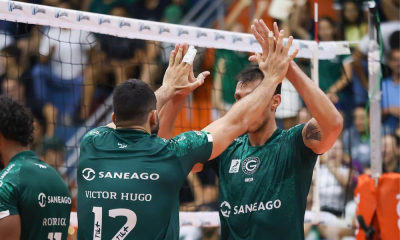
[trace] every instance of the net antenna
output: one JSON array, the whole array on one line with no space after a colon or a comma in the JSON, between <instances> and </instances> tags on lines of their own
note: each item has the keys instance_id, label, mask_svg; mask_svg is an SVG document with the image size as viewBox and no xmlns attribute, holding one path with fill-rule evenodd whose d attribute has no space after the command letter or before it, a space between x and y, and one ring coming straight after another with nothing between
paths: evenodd
<instances>
[{"instance_id":1,"label":"net antenna","mask_svg":"<svg viewBox=\"0 0 400 240\"><path fill-rule=\"evenodd\" d=\"M370 126L371 161L371 175L375 180L376 185L378 184L378 180L382 173L381 135L381 64L380 66L381 58L381 46L379 16L376 7L375 1L371 1L366 3L368 7L369 11L368 25L369 29L368 63L369 79L369 89L368 93L369 97L368 105L370 109L369 113L370 119L369 128Z\"/></svg>"}]
</instances>

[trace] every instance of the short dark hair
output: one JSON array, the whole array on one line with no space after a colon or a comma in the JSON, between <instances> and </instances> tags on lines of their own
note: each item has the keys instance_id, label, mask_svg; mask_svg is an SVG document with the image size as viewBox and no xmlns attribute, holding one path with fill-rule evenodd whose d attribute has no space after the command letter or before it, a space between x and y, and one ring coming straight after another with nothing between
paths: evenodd
<instances>
[{"instance_id":1,"label":"short dark hair","mask_svg":"<svg viewBox=\"0 0 400 240\"><path fill-rule=\"evenodd\" d=\"M2 54L3 54L8 58L14 58L17 64L19 64L20 63L21 51L16 44L12 44L6 47L1 50Z\"/></svg>"},{"instance_id":2,"label":"short dark hair","mask_svg":"<svg viewBox=\"0 0 400 240\"><path fill-rule=\"evenodd\" d=\"M156 106L157 102L156 97L153 91L149 85L142 81L137 79L130 79L117 86L114 91L113 98L113 103L114 113L117 121L130 121L136 124L143 124L146 122L148 114L153 110L156 110Z\"/></svg>"},{"instance_id":3,"label":"short dark hair","mask_svg":"<svg viewBox=\"0 0 400 240\"><path fill-rule=\"evenodd\" d=\"M8 140L12 140L18 142L23 146L27 146L32 143L34 139L33 135L34 129L33 124L33 120L30 111L26 108L16 102L5 96L0 96L0 131L3 136Z\"/></svg>"},{"instance_id":4,"label":"short dark hair","mask_svg":"<svg viewBox=\"0 0 400 240\"><path fill-rule=\"evenodd\" d=\"M400 31L396 31L392 33L389 39L389 43L390 49L400 49Z\"/></svg>"},{"instance_id":5,"label":"short dark hair","mask_svg":"<svg viewBox=\"0 0 400 240\"><path fill-rule=\"evenodd\" d=\"M237 82L242 84L244 85L250 82L251 82L264 79L264 75L261 70L260 70L258 65L252 65L244 69L238 74L236 78ZM281 94L282 83L279 83L275 91L274 95L279 94Z\"/></svg>"}]
</instances>

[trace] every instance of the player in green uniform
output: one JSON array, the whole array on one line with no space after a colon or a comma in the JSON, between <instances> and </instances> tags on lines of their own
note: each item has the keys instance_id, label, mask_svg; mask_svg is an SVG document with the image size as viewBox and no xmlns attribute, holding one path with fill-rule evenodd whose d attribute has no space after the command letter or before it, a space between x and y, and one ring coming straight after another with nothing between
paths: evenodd
<instances>
[{"instance_id":1,"label":"player in green uniform","mask_svg":"<svg viewBox=\"0 0 400 240\"><path fill-rule=\"evenodd\" d=\"M175 240L179 238L178 199L179 190L190 171L196 163L203 163L219 155L237 137L246 132L248 127L260 117L272 95L267 93L269 88L274 87L282 81L289 63L296 53L290 57L287 56L291 40L283 50L272 55L269 61L271 67L267 70L269 74L255 91L233 107L229 114L211 124L202 131L186 132L168 140L150 134L157 126L157 109L160 116L160 136L170 135L173 123L184 100L193 89L201 84L193 76L190 66L182 61L182 55L186 48L185 44L172 52L169 66L164 77L163 86L154 94L150 87L139 80L128 80L117 87L114 92L113 101L114 112L112 116L113 123L88 132L81 142L81 153L78 168L78 236L80 240L132 239L145 240L170 239Z\"/></svg>"},{"instance_id":2,"label":"player in green uniform","mask_svg":"<svg viewBox=\"0 0 400 240\"><path fill-rule=\"evenodd\" d=\"M278 129L275 120L275 112L281 101L280 89L269 89L273 94L268 107L257 123L251 126L246 134L234 140L230 146L217 158L203 165L197 165L192 171L198 171L212 167L219 177L219 191L221 230L222 240L282 239L287 240L304 239L304 233L303 226L307 195L309 191L314 167L318 156L331 148L342 129L343 119L332 103L320 89L292 61L286 76L301 95L314 118L304 125L299 125L287 130ZM269 47L264 40L268 37L269 31L264 22L255 21L255 26L251 26L253 33L263 48L263 59L257 59L260 69L256 67L245 69L239 74L235 97L238 103L254 90L268 73L261 67L268 55ZM276 25L274 23L275 35L281 34ZM255 60L253 56L249 59Z\"/></svg>"},{"instance_id":3,"label":"player in green uniform","mask_svg":"<svg viewBox=\"0 0 400 240\"><path fill-rule=\"evenodd\" d=\"M32 151L29 151L29 146L33 140L33 121L28 110L22 106L8 98L4 97L0 97L0 161L5 167L0 173L0 240L36 240L40 239L49 240L67 240L70 216L72 204L68 188L56 170L50 166L38 159Z\"/></svg>"}]
</instances>

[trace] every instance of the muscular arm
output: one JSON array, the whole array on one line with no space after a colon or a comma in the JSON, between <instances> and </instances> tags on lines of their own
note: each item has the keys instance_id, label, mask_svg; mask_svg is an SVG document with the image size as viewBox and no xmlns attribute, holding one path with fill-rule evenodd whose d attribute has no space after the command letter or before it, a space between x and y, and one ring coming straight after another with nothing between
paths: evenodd
<instances>
[{"instance_id":1,"label":"muscular arm","mask_svg":"<svg viewBox=\"0 0 400 240\"><path fill-rule=\"evenodd\" d=\"M342 130L343 124L343 118L332 103L318 86L302 72L300 68L292 61L287 74L287 77L299 93L305 102L313 117L305 126L302 132L303 134L303 140L306 146L313 150L316 154L322 154L331 148Z\"/></svg>"},{"instance_id":2,"label":"muscular arm","mask_svg":"<svg viewBox=\"0 0 400 240\"><path fill-rule=\"evenodd\" d=\"M20 240L21 228L20 216L18 215L13 215L0 219L0 239L5 240ZM1 212L0 215L1 217Z\"/></svg>"}]
</instances>

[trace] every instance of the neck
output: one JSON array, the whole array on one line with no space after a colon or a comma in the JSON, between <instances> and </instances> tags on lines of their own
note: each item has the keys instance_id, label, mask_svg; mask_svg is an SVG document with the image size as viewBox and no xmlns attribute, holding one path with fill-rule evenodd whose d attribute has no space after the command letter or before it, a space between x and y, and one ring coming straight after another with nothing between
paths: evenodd
<instances>
[{"instance_id":1,"label":"neck","mask_svg":"<svg viewBox=\"0 0 400 240\"><path fill-rule=\"evenodd\" d=\"M250 145L253 146L261 146L265 144L269 138L270 138L277 128L276 122L274 121L268 121L261 129L256 132L248 134L249 138Z\"/></svg>"},{"instance_id":2,"label":"neck","mask_svg":"<svg viewBox=\"0 0 400 240\"><path fill-rule=\"evenodd\" d=\"M150 134L151 134L151 130L150 127L146 126L138 125L129 125L119 124L119 125L115 127L118 129L129 129L141 131L146 132Z\"/></svg>"},{"instance_id":3,"label":"neck","mask_svg":"<svg viewBox=\"0 0 400 240\"><path fill-rule=\"evenodd\" d=\"M396 156L385 164L385 170L388 172L394 172L396 169L398 165L398 162L396 160L397 156Z\"/></svg>"},{"instance_id":4,"label":"neck","mask_svg":"<svg viewBox=\"0 0 400 240\"><path fill-rule=\"evenodd\" d=\"M29 149L30 148L26 146L22 146L18 144L12 143L7 144L7 142L4 146L3 151L1 151L1 158L5 167L8 166L9 163L14 156L21 152L28 151Z\"/></svg>"}]
</instances>

